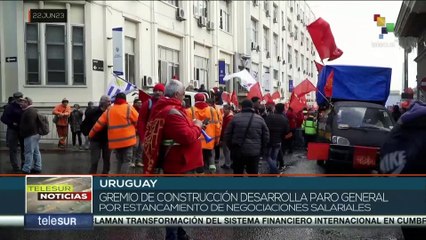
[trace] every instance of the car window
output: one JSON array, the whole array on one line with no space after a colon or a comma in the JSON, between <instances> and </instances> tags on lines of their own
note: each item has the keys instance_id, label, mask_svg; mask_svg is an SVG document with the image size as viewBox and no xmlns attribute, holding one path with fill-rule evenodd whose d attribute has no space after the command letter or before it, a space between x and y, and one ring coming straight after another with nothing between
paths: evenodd
<instances>
[{"instance_id":1,"label":"car window","mask_svg":"<svg viewBox=\"0 0 426 240\"><path fill-rule=\"evenodd\" d=\"M365 127L375 128L382 129L380 128L390 129L393 127L393 123L389 114L385 109L376 108L358 107L340 107L337 114L337 124L346 124L350 127L356 128Z\"/></svg>"}]
</instances>

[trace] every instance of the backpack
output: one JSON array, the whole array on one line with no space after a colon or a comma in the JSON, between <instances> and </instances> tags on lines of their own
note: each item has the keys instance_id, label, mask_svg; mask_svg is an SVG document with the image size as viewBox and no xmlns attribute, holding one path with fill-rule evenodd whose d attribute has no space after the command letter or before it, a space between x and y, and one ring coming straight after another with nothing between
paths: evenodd
<instances>
[{"instance_id":1,"label":"backpack","mask_svg":"<svg viewBox=\"0 0 426 240\"><path fill-rule=\"evenodd\" d=\"M50 130L49 123L47 116L37 113L38 127L38 133L42 136L44 136L48 134Z\"/></svg>"}]
</instances>

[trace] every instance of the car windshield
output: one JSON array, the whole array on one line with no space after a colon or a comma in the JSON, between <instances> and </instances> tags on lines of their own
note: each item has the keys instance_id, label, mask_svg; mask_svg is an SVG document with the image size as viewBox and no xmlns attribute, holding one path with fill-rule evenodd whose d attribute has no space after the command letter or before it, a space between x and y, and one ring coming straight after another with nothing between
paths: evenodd
<instances>
[{"instance_id":1,"label":"car windshield","mask_svg":"<svg viewBox=\"0 0 426 240\"><path fill-rule=\"evenodd\" d=\"M392 129L393 123L389 114L385 109L365 107L339 107L337 115L337 124L345 124L352 128L368 128L388 130Z\"/></svg>"}]
</instances>

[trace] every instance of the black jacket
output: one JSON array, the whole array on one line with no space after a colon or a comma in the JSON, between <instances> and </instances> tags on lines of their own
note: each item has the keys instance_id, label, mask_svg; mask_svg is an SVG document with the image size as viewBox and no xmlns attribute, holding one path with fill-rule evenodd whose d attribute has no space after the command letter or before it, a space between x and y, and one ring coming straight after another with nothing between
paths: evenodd
<instances>
[{"instance_id":1,"label":"black jacket","mask_svg":"<svg viewBox=\"0 0 426 240\"><path fill-rule=\"evenodd\" d=\"M409 111L403 114L400 118L397 124L391 131L381 149L380 171L381 173L408 174L412 173L415 174L426 174L426 104L416 103L412 105Z\"/></svg>"},{"instance_id":2,"label":"black jacket","mask_svg":"<svg viewBox=\"0 0 426 240\"><path fill-rule=\"evenodd\" d=\"M90 131L104 111L103 112L101 108L97 107L96 107L92 109L88 111L87 110L86 116L84 120L81 125L81 130L83 134L83 135L88 136ZM91 141L102 142L108 142L108 136L107 131L108 133L108 128L103 128L101 131L97 132L95 136L91 139Z\"/></svg>"},{"instance_id":3,"label":"black jacket","mask_svg":"<svg viewBox=\"0 0 426 240\"><path fill-rule=\"evenodd\" d=\"M20 105L15 101L11 102L13 103L8 104L0 120L10 128L17 130L19 130L19 125L21 121L21 118L23 111Z\"/></svg>"},{"instance_id":4,"label":"black jacket","mask_svg":"<svg viewBox=\"0 0 426 240\"><path fill-rule=\"evenodd\" d=\"M233 119L228 125L225 131L225 140L227 144L230 148L232 150L233 145L237 145L241 146L241 153L246 156L260 156L263 148L266 147L269 141L269 131L263 118L257 114L255 114L253 110L244 109L241 113L236 114ZM242 147L241 145L243 142L244 135L248 126L250 119L253 114L253 119L250 127L248 130L246 138Z\"/></svg>"},{"instance_id":5,"label":"black jacket","mask_svg":"<svg viewBox=\"0 0 426 240\"><path fill-rule=\"evenodd\" d=\"M39 125L38 120L38 110L31 106L27 108L26 108L23 113L21 118L20 127L20 137L25 138L38 134Z\"/></svg>"},{"instance_id":6,"label":"black jacket","mask_svg":"<svg viewBox=\"0 0 426 240\"><path fill-rule=\"evenodd\" d=\"M284 135L289 132L289 123L287 118L281 113L272 113L267 116L265 121L270 133L270 136L269 145L277 144L282 142L283 136Z\"/></svg>"}]
</instances>

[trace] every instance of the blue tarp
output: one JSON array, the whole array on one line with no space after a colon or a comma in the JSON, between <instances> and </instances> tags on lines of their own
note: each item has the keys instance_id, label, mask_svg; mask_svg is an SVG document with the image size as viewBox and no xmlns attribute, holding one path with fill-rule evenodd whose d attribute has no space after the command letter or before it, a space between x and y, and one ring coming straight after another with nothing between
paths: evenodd
<instances>
[{"instance_id":1,"label":"blue tarp","mask_svg":"<svg viewBox=\"0 0 426 240\"><path fill-rule=\"evenodd\" d=\"M317 88L324 96L324 88L328 77L331 72L334 71L334 76L332 88L332 95L331 100L335 99L342 100L367 101L380 103L384 105L386 102L390 92L391 74L393 69L389 68L379 67L359 66L339 65L325 65L323 68L319 76ZM318 105L323 105L328 101L317 91L316 96Z\"/></svg>"}]
</instances>

